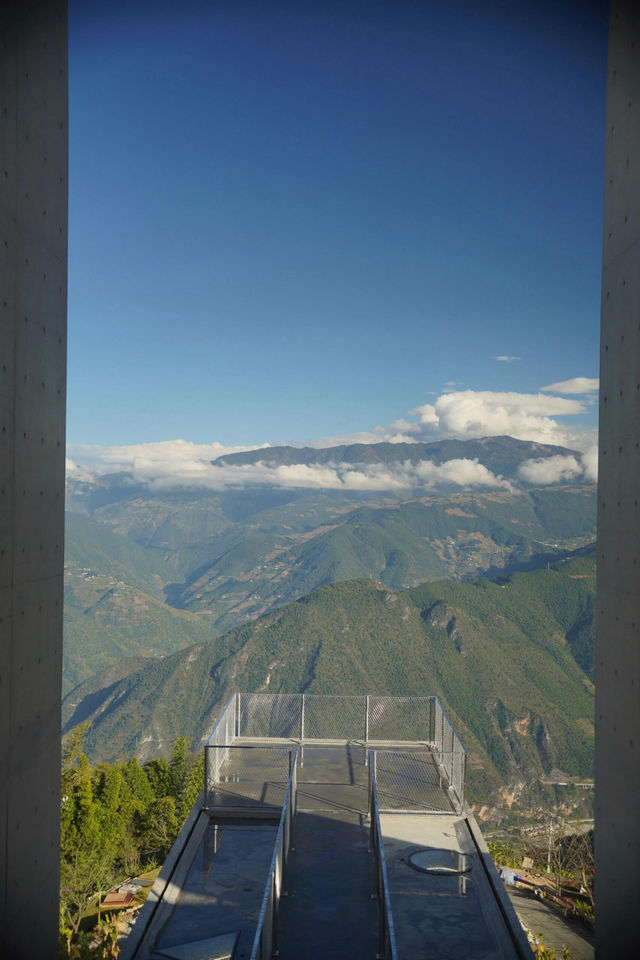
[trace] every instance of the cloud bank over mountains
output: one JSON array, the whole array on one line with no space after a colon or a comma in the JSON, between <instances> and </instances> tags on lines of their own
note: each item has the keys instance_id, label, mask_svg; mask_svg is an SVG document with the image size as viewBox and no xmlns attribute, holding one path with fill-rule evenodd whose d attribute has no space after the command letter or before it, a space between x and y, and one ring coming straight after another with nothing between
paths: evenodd
<instances>
[{"instance_id":1,"label":"cloud bank over mountains","mask_svg":"<svg viewBox=\"0 0 640 960\"><path fill-rule=\"evenodd\" d=\"M67 475L71 479L84 480L109 473L126 472L132 481L154 487L202 487L215 490L261 484L281 487L362 491L432 488L445 485L511 489L509 481L495 475L477 460L459 459L436 465L430 462L381 464L315 464L275 465L262 462L211 467L212 459L245 450L268 449L273 445L227 446L219 443L199 444L178 440L108 447L68 445ZM536 394L466 390L445 392L434 401L410 410L408 417L358 434L326 438L311 445L320 447L347 443L414 442L454 438L463 439L508 435L517 439L568 447L582 452L581 456L559 456L522 463L518 475L524 482L540 484L583 479L595 480L597 467L596 429L562 423L558 418L574 417L587 412L587 403L579 397L597 390L597 380L582 377L544 387ZM552 389L573 396L552 395Z\"/></svg>"},{"instance_id":2,"label":"cloud bank over mountains","mask_svg":"<svg viewBox=\"0 0 640 960\"><path fill-rule=\"evenodd\" d=\"M410 490L418 488L430 490L444 485L449 486L513 489L509 481L495 475L477 460L454 459L438 465L428 461L413 463L408 461L391 464L310 464L274 465L261 461L250 464L234 464L212 467L209 458L201 458L199 452L203 445L190 444L183 441L168 441L164 443L142 444L131 447L128 461L124 458L121 447L117 461L112 455L107 459L111 469L98 468L94 459L94 474L73 460L67 458L67 475L69 479L90 480L93 476L115 471L129 473L133 483L142 483L153 489L168 489L176 487L201 487L212 490L219 490L265 484L282 488L298 488L358 491ZM228 448L215 454L238 452L238 448Z\"/></svg>"},{"instance_id":3,"label":"cloud bank over mountains","mask_svg":"<svg viewBox=\"0 0 640 960\"><path fill-rule=\"evenodd\" d=\"M443 437L453 437L468 439L490 436L506 435L523 440L569 446L570 430L557 422L556 417L577 415L586 412L586 407L581 401L557 396L548 396L542 393L534 394L466 390L441 395L434 404L427 403L410 411L419 418L418 424L404 424L408 435L405 439L433 439Z\"/></svg>"},{"instance_id":4,"label":"cloud bank over mountains","mask_svg":"<svg viewBox=\"0 0 640 960\"><path fill-rule=\"evenodd\" d=\"M576 457L559 455L546 458L532 459L522 464L518 470L518 476L526 482L537 485L543 485L574 480L597 480L597 447L593 447L578 460Z\"/></svg>"}]
</instances>

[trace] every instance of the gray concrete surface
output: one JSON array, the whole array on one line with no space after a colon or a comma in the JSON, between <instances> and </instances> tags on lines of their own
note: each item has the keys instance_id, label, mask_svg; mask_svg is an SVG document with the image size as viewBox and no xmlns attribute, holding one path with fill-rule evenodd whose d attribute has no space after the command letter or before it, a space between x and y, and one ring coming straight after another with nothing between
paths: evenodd
<instances>
[{"instance_id":1,"label":"gray concrete surface","mask_svg":"<svg viewBox=\"0 0 640 960\"><path fill-rule=\"evenodd\" d=\"M67 249L67 14L65 0L6 0L0 7L0 86L2 93L0 128L0 472L0 954L14 958L50 958L57 955L58 914L60 774L60 702L61 696L64 500Z\"/></svg>"},{"instance_id":2,"label":"gray concrete surface","mask_svg":"<svg viewBox=\"0 0 640 960\"><path fill-rule=\"evenodd\" d=\"M250 955L277 831L277 824L217 824L212 820L207 827L183 882L174 907L156 940L154 953L168 952L170 948L231 933L238 935L236 953L237 957Z\"/></svg>"},{"instance_id":3,"label":"gray concrete surface","mask_svg":"<svg viewBox=\"0 0 640 960\"><path fill-rule=\"evenodd\" d=\"M464 817L415 814L411 815L383 814L381 821L399 960L433 956L441 960L496 960L500 958L517 958L519 954L504 920ZM410 864L411 854L427 850L445 867L465 870L459 873L445 872L430 874L416 871Z\"/></svg>"},{"instance_id":4,"label":"gray concrete surface","mask_svg":"<svg viewBox=\"0 0 640 960\"><path fill-rule=\"evenodd\" d=\"M299 754L297 806L277 925L277 946L282 960L373 960L379 948L379 909L376 891L376 858L370 847L368 773L362 744L305 743ZM205 813L200 815L164 887L136 960L178 955L175 951L207 951L211 937L239 935L235 957L247 956L255 931L275 837L275 826L264 827L255 818L260 803L273 814L273 801L283 790L282 746L250 750L245 742L243 749L231 750L220 772L219 800L237 808L244 795L247 803L243 825L227 825L221 835ZM483 854L473 833L471 815L395 812L381 814L381 827L389 873L391 899L400 959L437 955L440 960L518 958L531 954L525 941L523 950L504 917L513 913L500 884L498 897L484 866ZM433 769L422 748L406 763L407 747L399 749L400 765L393 764L393 795L418 801L418 782L430 798L433 785L423 771ZM468 858L469 871L460 875L436 876L416 872L407 864L413 850L428 850L450 863L463 855ZM220 816L213 797L213 819ZM404 786L398 774L402 772L408 781Z\"/></svg>"},{"instance_id":5,"label":"gray concrete surface","mask_svg":"<svg viewBox=\"0 0 640 960\"><path fill-rule=\"evenodd\" d=\"M304 764L298 772L298 813L294 822L294 850L289 857L288 896L282 900L278 928L278 946L283 960L325 960L365 960L375 957L378 926L378 907L371 895L375 888L375 866L373 857L369 852L369 831L364 822L368 806L368 768L364 766L364 751L359 745L336 746L315 744L304 748Z\"/></svg>"},{"instance_id":6,"label":"gray concrete surface","mask_svg":"<svg viewBox=\"0 0 640 960\"><path fill-rule=\"evenodd\" d=\"M629 0L613 0L611 7L607 93L603 244L598 525L595 788L596 923L597 956L608 957L614 944L617 956L634 956L640 936L640 820L636 812L640 787L639 737L640 717L640 158L640 5Z\"/></svg>"},{"instance_id":7,"label":"gray concrete surface","mask_svg":"<svg viewBox=\"0 0 640 960\"><path fill-rule=\"evenodd\" d=\"M506 887L507 892L517 914L524 926L534 934L541 937L544 945L555 950L559 959L565 946L571 951L572 960L593 960L595 954L593 934L579 921L566 920L559 911L530 892L516 887Z\"/></svg>"},{"instance_id":8,"label":"gray concrete surface","mask_svg":"<svg viewBox=\"0 0 640 960\"><path fill-rule=\"evenodd\" d=\"M295 850L290 854L288 869L288 896L281 901L278 929L278 946L282 960L372 960L376 956L378 929L378 905L370 896L375 889L375 865L373 856L368 849L368 828L359 814L342 809L332 811L327 809L322 812L299 812L294 825Z\"/></svg>"}]
</instances>

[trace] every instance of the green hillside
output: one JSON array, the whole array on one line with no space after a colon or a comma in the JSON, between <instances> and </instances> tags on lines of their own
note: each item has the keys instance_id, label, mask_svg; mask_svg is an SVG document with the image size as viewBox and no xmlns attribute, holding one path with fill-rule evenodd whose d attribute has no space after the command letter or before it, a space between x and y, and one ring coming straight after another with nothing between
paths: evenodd
<instances>
[{"instance_id":1,"label":"green hillside","mask_svg":"<svg viewBox=\"0 0 640 960\"><path fill-rule=\"evenodd\" d=\"M591 483L559 484L543 488L526 486L478 492L433 492L426 496L404 490L357 493L341 490L281 489L266 485L219 490L145 487L123 473L90 481L69 481L66 541L64 691L123 657L165 655L191 643L212 638L304 596L325 584L353 579L373 579L396 591L441 579L465 580L539 566L586 546L595 537L596 487ZM430 459L437 464L453 457L477 458L495 472L516 479L519 465L527 459L568 453L564 449L497 437L471 441L448 440L429 444L360 444L326 449L272 448L241 456L240 463L263 454L293 462L381 462ZM589 631L580 621L572 625L572 641L583 650L581 663L589 669Z\"/></svg>"},{"instance_id":2,"label":"green hillside","mask_svg":"<svg viewBox=\"0 0 640 960\"><path fill-rule=\"evenodd\" d=\"M221 631L309 593L320 585L349 579L373 578L396 590L445 577L460 579L554 558L591 540L595 533L595 488L592 484L529 491L468 494L433 497L387 506L362 506L341 516L338 521L301 534L283 530L267 533L258 529L198 572L171 595L174 603L188 609L210 611L215 627Z\"/></svg>"},{"instance_id":3,"label":"green hillside","mask_svg":"<svg viewBox=\"0 0 640 960\"><path fill-rule=\"evenodd\" d=\"M170 607L163 600L163 589L171 572L160 556L144 549L132 541L81 515L68 514L66 529L63 672L63 693L82 681L124 658L161 656L196 642L210 639L215 633L208 618Z\"/></svg>"},{"instance_id":4,"label":"green hillside","mask_svg":"<svg viewBox=\"0 0 640 960\"><path fill-rule=\"evenodd\" d=\"M64 701L64 719L67 726L87 717L94 719L87 745L94 759L112 759L136 751L143 759L163 750L177 735L187 735L196 744L209 732L221 703L233 689L346 693L439 694L469 750L469 788L471 798L482 803L508 789L530 799L538 795L540 778L555 768L583 777L591 774L593 743L593 684L578 662L592 664L592 627L588 624L595 588L595 560L591 554L541 570L472 583L441 581L396 594L375 581L352 581L324 586L302 599L215 639L148 663L115 681L112 674L75 689Z\"/></svg>"},{"instance_id":5,"label":"green hillside","mask_svg":"<svg viewBox=\"0 0 640 960\"><path fill-rule=\"evenodd\" d=\"M65 516L65 561L79 569L96 570L116 580L123 580L133 587L161 597L164 584L172 578L172 571L160 554L147 550L130 538L119 535L104 524L97 522L82 514L67 512Z\"/></svg>"}]
</instances>

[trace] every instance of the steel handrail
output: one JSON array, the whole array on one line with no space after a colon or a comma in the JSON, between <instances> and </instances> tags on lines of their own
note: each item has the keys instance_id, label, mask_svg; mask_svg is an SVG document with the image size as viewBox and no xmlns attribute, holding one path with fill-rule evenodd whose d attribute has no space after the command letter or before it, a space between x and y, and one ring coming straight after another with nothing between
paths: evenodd
<instances>
[{"instance_id":1,"label":"steel handrail","mask_svg":"<svg viewBox=\"0 0 640 960\"><path fill-rule=\"evenodd\" d=\"M380 941L381 953L385 960L398 960L394 923L392 913L385 854L380 822L376 777L376 768L375 750L369 750L369 759L370 820L371 849L375 853L376 863L376 877L378 902L380 906Z\"/></svg>"},{"instance_id":2,"label":"steel handrail","mask_svg":"<svg viewBox=\"0 0 640 960\"><path fill-rule=\"evenodd\" d=\"M250 960L270 960L275 949L278 908L283 882L286 877L286 866L293 833L293 820L297 807L297 771L298 747L290 755L290 772L268 877L266 885L251 953Z\"/></svg>"}]
</instances>

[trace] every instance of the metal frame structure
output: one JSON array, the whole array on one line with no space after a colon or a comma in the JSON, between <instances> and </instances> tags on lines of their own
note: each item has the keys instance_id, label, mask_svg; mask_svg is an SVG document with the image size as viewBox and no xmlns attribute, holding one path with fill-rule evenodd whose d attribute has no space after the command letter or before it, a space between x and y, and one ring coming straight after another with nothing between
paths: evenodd
<instances>
[{"instance_id":1,"label":"metal frame structure","mask_svg":"<svg viewBox=\"0 0 640 960\"><path fill-rule=\"evenodd\" d=\"M288 854L292 848L293 822L297 808L297 770L298 748L290 756L290 772L268 877L263 898L250 960L270 960L276 949L277 920L280 898L286 879Z\"/></svg>"},{"instance_id":2,"label":"metal frame structure","mask_svg":"<svg viewBox=\"0 0 640 960\"><path fill-rule=\"evenodd\" d=\"M216 759L207 766L207 784L215 783L233 745L243 740L288 740L299 744L325 742L358 742L365 747L365 762L368 762L367 748L371 745L405 744L409 747L421 745L428 749L436 761L440 786L450 795L453 808L459 813L464 803L466 768L466 751L448 718L437 696L419 696L346 695L261 693L234 693L225 706L205 746L222 748L215 752ZM428 805L419 804L420 809L429 809Z\"/></svg>"}]
</instances>

